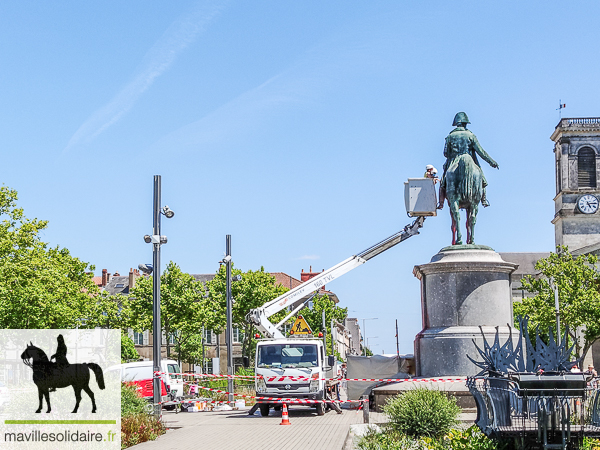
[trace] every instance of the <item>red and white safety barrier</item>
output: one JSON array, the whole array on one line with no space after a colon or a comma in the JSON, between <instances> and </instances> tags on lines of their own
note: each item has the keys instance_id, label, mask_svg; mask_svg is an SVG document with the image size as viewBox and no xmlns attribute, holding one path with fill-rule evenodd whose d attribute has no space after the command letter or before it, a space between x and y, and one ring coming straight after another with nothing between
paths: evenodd
<instances>
[{"instance_id":1,"label":"red and white safety barrier","mask_svg":"<svg viewBox=\"0 0 600 450\"><path fill-rule=\"evenodd\" d=\"M333 403L352 403L368 401L369 400L349 400L345 401L337 400L311 400L292 398L267 397L263 396L254 396L241 394L237 394L228 392L213 388L209 388L198 385L198 388L205 390L222 394L227 395L231 394L237 397L244 398L248 398L260 401L266 400L270 402L293 403L309 404L320 403L326 403L324 402Z\"/></svg>"},{"instance_id":2,"label":"red and white safety barrier","mask_svg":"<svg viewBox=\"0 0 600 450\"><path fill-rule=\"evenodd\" d=\"M392 379L388 378L384 379L366 378L319 378L313 378L305 376L294 376L288 375L265 377L261 375L222 375L195 373L168 373L171 375L180 375L193 376L197 378L203 377L210 378L233 378L250 379L263 378L266 382L287 381L303 381L320 380L327 381L331 380L342 381L379 382L393 382L397 383L404 382L466 382L466 377L436 378L418 378ZM163 372L155 372L158 374L166 374Z\"/></svg>"}]
</instances>

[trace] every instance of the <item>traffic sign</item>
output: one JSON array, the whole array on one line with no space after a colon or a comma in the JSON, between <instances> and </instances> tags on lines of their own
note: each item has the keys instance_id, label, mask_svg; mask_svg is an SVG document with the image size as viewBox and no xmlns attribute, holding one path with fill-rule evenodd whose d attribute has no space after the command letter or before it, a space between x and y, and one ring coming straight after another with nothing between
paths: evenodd
<instances>
[{"instance_id":1,"label":"traffic sign","mask_svg":"<svg viewBox=\"0 0 600 450\"><path fill-rule=\"evenodd\" d=\"M301 316L298 316L297 320L294 323L291 330L290 329L290 334L298 335L301 334L308 335L312 335L312 332L308 324L305 319Z\"/></svg>"}]
</instances>

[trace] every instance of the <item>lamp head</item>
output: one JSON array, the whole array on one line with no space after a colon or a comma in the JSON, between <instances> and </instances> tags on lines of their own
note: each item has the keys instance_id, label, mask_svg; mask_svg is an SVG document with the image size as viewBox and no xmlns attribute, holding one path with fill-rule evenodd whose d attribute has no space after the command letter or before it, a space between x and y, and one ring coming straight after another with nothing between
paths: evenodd
<instances>
[{"instance_id":1,"label":"lamp head","mask_svg":"<svg viewBox=\"0 0 600 450\"><path fill-rule=\"evenodd\" d=\"M150 264L144 264L142 263L138 265L138 268L145 274L151 274L153 271L153 266Z\"/></svg>"},{"instance_id":2,"label":"lamp head","mask_svg":"<svg viewBox=\"0 0 600 450\"><path fill-rule=\"evenodd\" d=\"M170 219L171 218L174 216L174 212L167 206L169 205L165 205L161 210L161 213Z\"/></svg>"}]
</instances>

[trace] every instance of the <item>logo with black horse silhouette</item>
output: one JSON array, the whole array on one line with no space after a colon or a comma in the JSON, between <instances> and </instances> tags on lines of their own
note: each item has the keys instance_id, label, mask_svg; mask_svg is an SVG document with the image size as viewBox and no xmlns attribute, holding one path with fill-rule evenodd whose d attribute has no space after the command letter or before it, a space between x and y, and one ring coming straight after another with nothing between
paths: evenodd
<instances>
[{"instance_id":1,"label":"logo with black horse silhouette","mask_svg":"<svg viewBox=\"0 0 600 450\"><path fill-rule=\"evenodd\" d=\"M101 367L95 363L70 364L67 359L67 348L63 336L59 335L57 339L58 344L56 353L49 359L44 351L30 343L21 355L24 364L33 369L33 382L37 385L39 400L39 406L35 413L40 413L43 405L43 398L46 398L47 408L46 414L51 412L50 397L49 393L61 388L72 386L75 394L76 402L75 407L72 413L77 413L81 399L81 390L86 391L92 402L92 413L96 413L96 406L94 394L89 385L90 379L90 369L94 372L99 388L105 389L104 377Z\"/></svg>"}]
</instances>

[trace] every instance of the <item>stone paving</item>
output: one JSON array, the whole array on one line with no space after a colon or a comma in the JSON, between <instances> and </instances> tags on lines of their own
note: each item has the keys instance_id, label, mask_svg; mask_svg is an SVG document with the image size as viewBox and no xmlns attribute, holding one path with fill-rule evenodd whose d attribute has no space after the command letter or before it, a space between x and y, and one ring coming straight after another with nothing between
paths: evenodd
<instances>
[{"instance_id":1,"label":"stone paving","mask_svg":"<svg viewBox=\"0 0 600 450\"><path fill-rule=\"evenodd\" d=\"M222 450L342 450L351 425L364 422L362 411L344 409L341 415L332 410L319 418L314 409L302 406L292 406L289 410L290 426L281 426L281 411L271 410L269 417L261 417L258 411L252 416L247 415L249 410L187 413L164 412L163 418L168 427L173 428L156 440L139 444L131 448L137 450L167 449Z\"/></svg>"}]
</instances>

